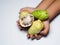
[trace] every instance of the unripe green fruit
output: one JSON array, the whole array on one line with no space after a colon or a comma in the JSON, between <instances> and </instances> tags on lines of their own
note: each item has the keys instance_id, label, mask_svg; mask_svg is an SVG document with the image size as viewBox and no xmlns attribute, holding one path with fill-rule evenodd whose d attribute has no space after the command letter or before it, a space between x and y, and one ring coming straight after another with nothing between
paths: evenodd
<instances>
[{"instance_id":1,"label":"unripe green fruit","mask_svg":"<svg viewBox=\"0 0 60 45\"><path fill-rule=\"evenodd\" d=\"M48 14L46 10L36 10L31 13L35 18L42 20L46 20L48 18Z\"/></svg>"},{"instance_id":2,"label":"unripe green fruit","mask_svg":"<svg viewBox=\"0 0 60 45\"><path fill-rule=\"evenodd\" d=\"M35 20L30 28L29 27L28 33L33 35L40 32L43 28L43 24L40 20L36 20L36 22Z\"/></svg>"}]
</instances>

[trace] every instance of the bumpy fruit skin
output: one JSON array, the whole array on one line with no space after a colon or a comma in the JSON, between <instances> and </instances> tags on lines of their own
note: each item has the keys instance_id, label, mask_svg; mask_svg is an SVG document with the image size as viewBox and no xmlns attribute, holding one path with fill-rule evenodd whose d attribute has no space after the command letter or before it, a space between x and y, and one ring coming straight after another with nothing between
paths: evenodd
<instances>
[{"instance_id":1,"label":"bumpy fruit skin","mask_svg":"<svg viewBox=\"0 0 60 45\"><path fill-rule=\"evenodd\" d=\"M24 11L19 14L19 18L22 18L28 14L30 14L26 11Z\"/></svg>"},{"instance_id":2,"label":"bumpy fruit skin","mask_svg":"<svg viewBox=\"0 0 60 45\"><path fill-rule=\"evenodd\" d=\"M36 20L36 22L35 20L30 28L29 27L28 33L33 35L40 32L43 28L43 24L40 20Z\"/></svg>"},{"instance_id":3,"label":"bumpy fruit skin","mask_svg":"<svg viewBox=\"0 0 60 45\"><path fill-rule=\"evenodd\" d=\"M48 18L48 14L46 10L36 10L32 12L32 14L34 17L43 21L47 19Z\"/></svg>"}]
</instances>

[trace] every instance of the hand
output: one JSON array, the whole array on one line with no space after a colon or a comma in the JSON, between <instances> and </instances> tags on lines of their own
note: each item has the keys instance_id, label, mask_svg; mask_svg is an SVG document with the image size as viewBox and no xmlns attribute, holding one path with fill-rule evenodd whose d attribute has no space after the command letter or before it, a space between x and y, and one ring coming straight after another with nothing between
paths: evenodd
<instances>
[{"instance_id":1,"label":"hand","mask_svg":"<svg viewBox=\"0 0 60 45\"><path fill-rule=\"evenodd\" d=\"M33 35L27 34L27 37L32 39L37 38L35 39L40 39L43 35L47 35L47 34L49 30L49 20L45 20L47 21L43 21L44 27L44 29L38 34ZM30 13L35 10L34 8L26 7L27 8L22 8L20 11L20 12L24 11L28 11Z\"/></svg>"},{"instance_id":2,"label":"hand","mask_svg":"<svg viewBox=\"0 0 60 45\"><path fill-rule=\"evenodd\" d=\"M47 35L50 27L49 23L56 15L56 14L60 12L60 7L59 3L60 5L60 0L44 0L35 8L31 8L29 7L23 8L19 11L24 11L24 10L29 12L30 13L35 10L38 9L42 9L47 10L49 18L49 19L43 22L44 26L44 29L38 34L33 35L27 34L27 37L30 37L32 40L33 38L40 39L43 35Z\"/></svg>"}]
</instances>

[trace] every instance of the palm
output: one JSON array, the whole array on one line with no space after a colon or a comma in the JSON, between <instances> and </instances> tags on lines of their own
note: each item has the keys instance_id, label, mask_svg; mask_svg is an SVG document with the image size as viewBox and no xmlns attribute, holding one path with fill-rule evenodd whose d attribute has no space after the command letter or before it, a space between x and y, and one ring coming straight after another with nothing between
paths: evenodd
<instances>
[{"instance_id":1,"label":"palm","mask_svg":"<svg viewBox=\"0 0 60 45\"><path fill-rule=\"evenodd\" d=\"M43 36L41 35L46 35L48 33L49 29L49 21L47 20L45 21L43 21L44 27L44 29L38 34L33 35L27 34L27 37L33 39L34 38L39 39ZM25 11L25 10L29 12L30 13L36 9L32 8L26 7L28 8L23 8L19 11Z\"/></svg>"}]
</instances>

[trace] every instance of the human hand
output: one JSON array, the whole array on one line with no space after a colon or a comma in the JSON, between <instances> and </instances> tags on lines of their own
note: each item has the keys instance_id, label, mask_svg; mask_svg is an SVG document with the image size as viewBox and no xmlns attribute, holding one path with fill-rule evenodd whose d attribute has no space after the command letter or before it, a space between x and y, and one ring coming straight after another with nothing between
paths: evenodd
<instances>
[{"instance_id":1,"label":"human hand","mask_svg":"<svg viewBox=\"0 0 60 45\"><path fill-rule=\"evenodd\" d=\"M19 11L24 11L24 10L29 12L30 13L33 11L38 9L42 9L47 10L49 17L49 19L45 21L43 21L44 27L44 29L38 34L33 35L27 34L27 37L30 37L32 40L33 38L40 39L43 35L47 35L47 34L49 30L49 26L50 28L49 22L55 17L58 12L59 14L60 8L60 4L59 6L60 2L59 4L60 1L58 0L43 0L36 8L26 7L27 8L23 8Z\"/></svg>"},{"instance_id":2,"label":"human hand","mask_svg":"<svg viewBox=\"0 0 60 45\"><path fill-rule=\"evenodd\" d=\"M37 38L35 39L40 39L43 35L47 35L47 34L49 30L49 20L45 20L44 22L43 20L44 28L39 34L32 35L28 34L27 33L27 37L32 39ZM29 7L25 7L27 8L23 8L19 11L21 12L24 11L28 11L30 13L34 11L35 9L36 11L36 9Z\"/></svg>"}]
</instances>

